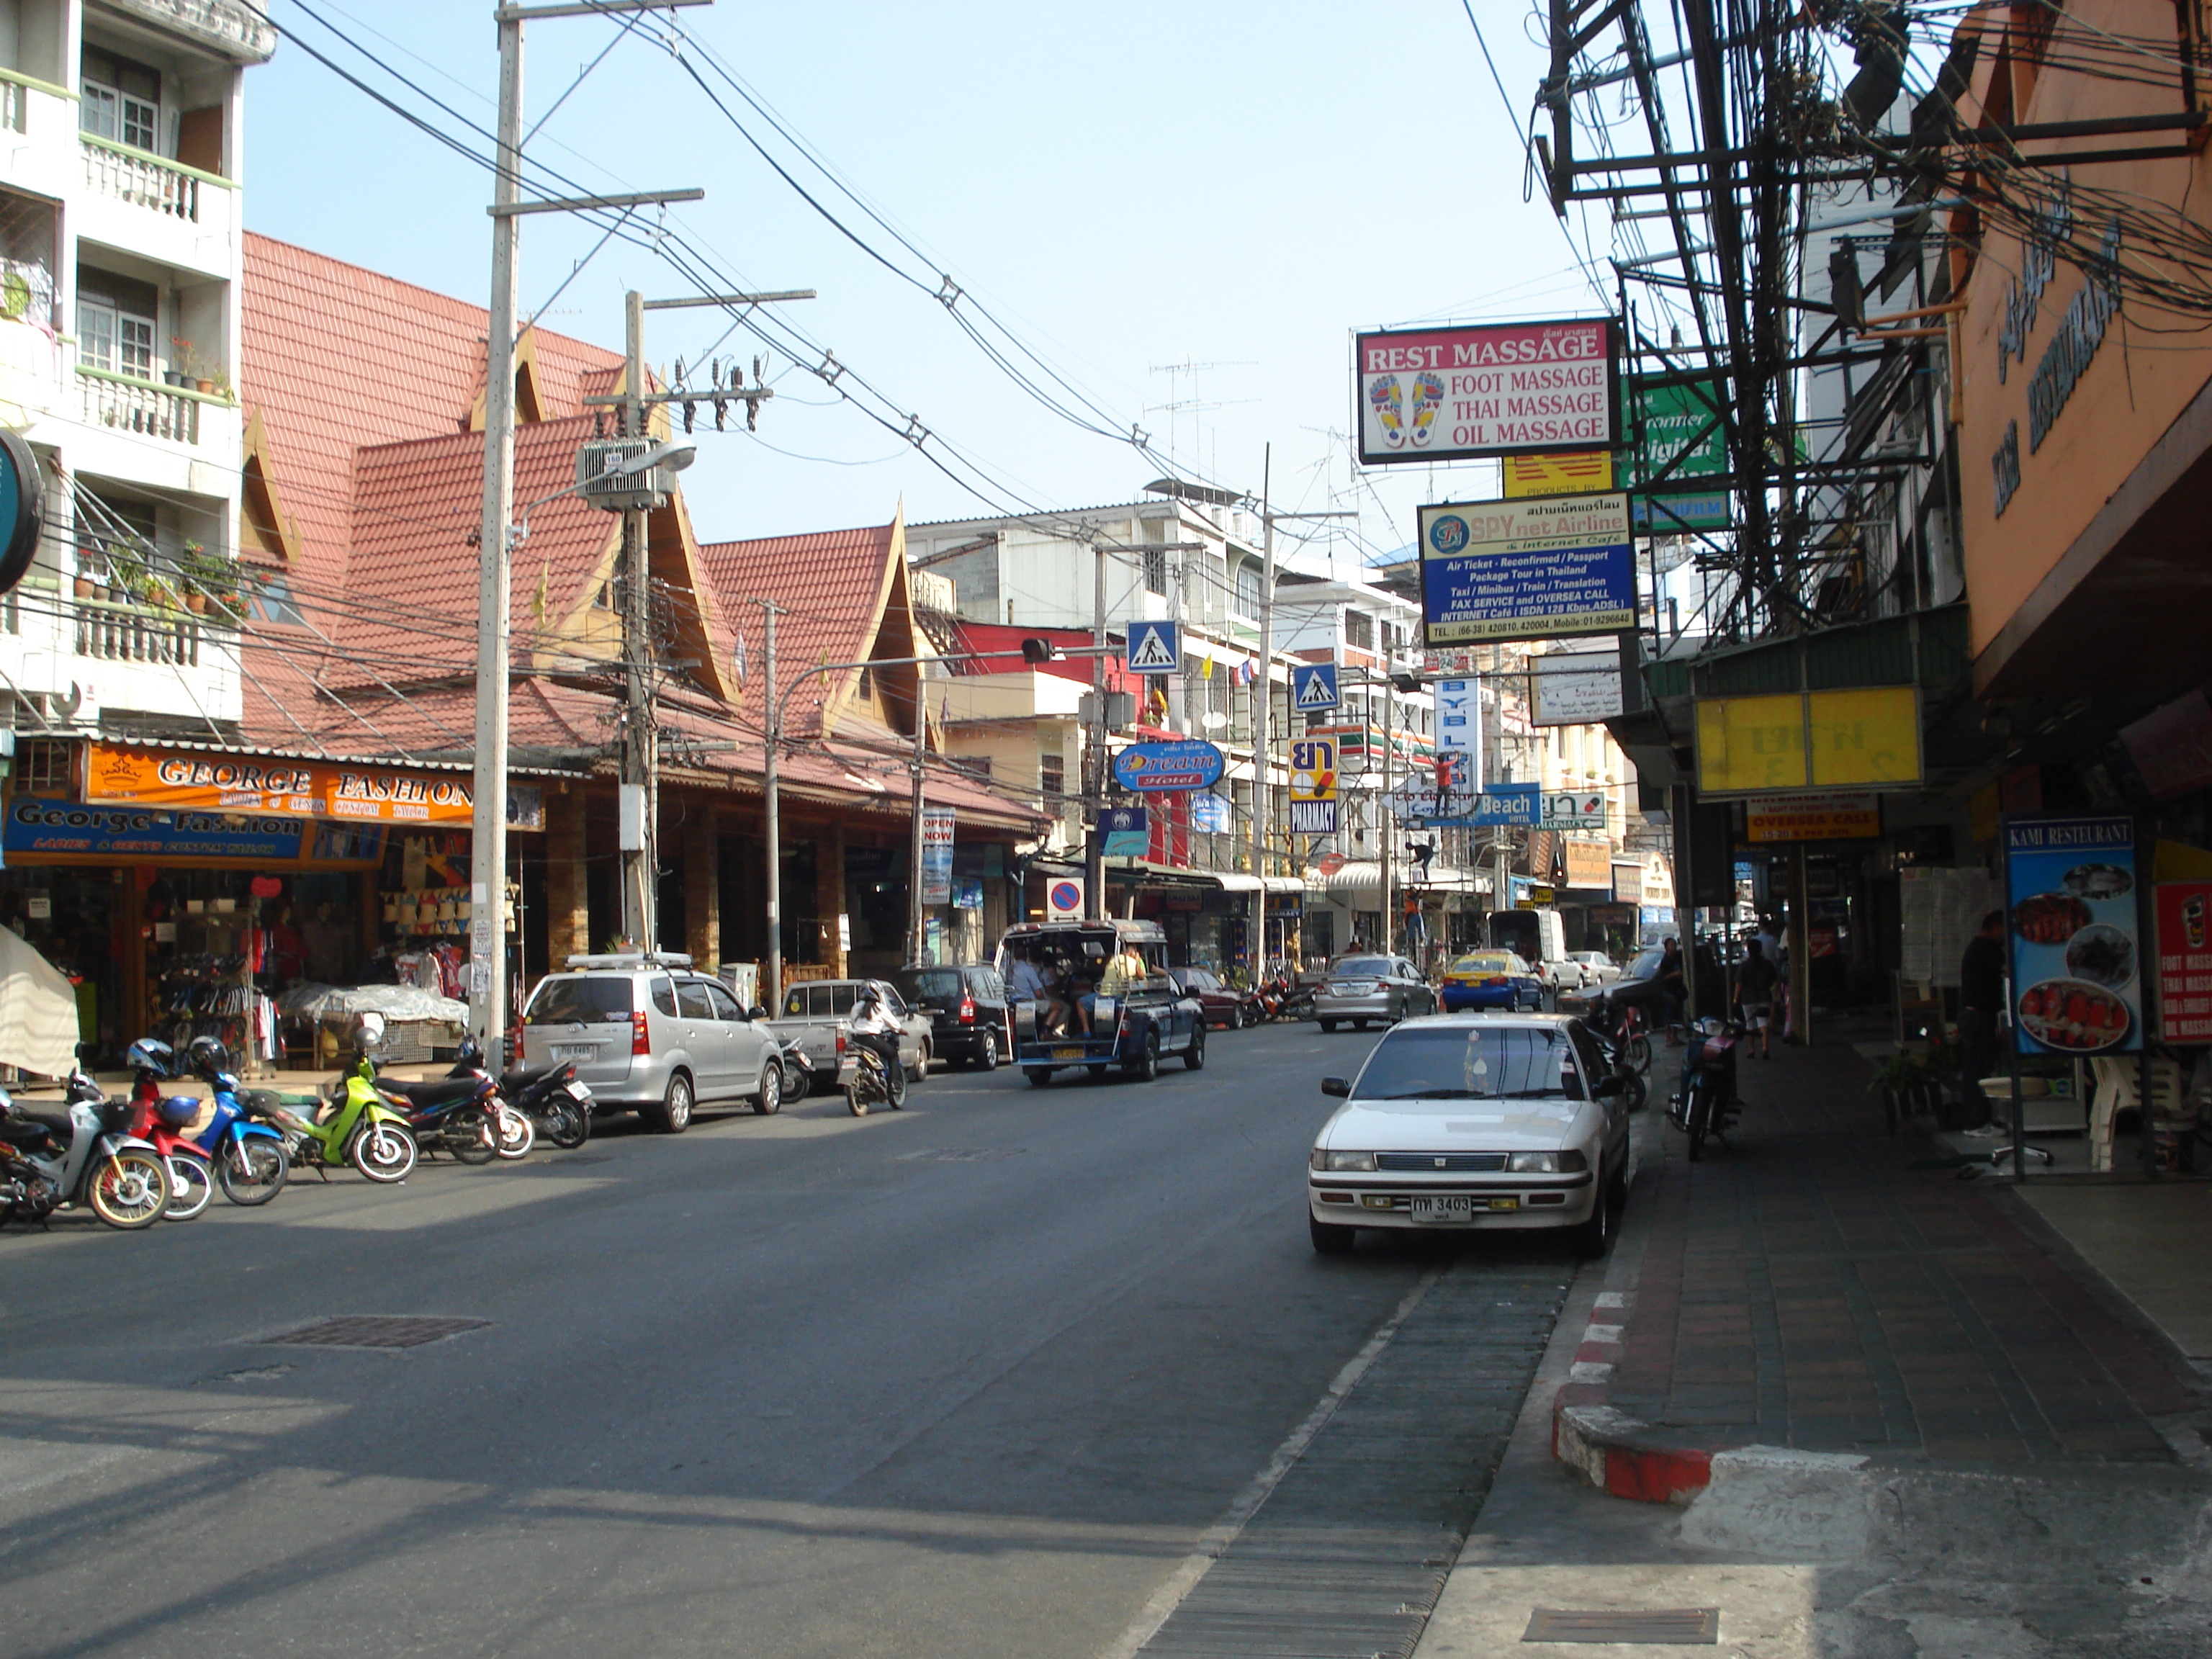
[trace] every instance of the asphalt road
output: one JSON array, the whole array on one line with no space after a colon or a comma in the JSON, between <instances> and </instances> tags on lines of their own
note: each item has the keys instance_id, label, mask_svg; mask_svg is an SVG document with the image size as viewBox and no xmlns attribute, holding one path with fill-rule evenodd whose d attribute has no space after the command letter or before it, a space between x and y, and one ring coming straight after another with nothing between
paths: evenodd
<instances>
[{"instance_id":1,"label":"asphalt road","mask_svg":"<svg viewBox=\"0 0 2212 1659\"><path fill-rule=\"evenodd\" d=\"M1304 1228L1303 1152L1328 1110L1318 1075L1352 1067L1375 1038L1300 1027L1215 1034L1203 1073L1170 1063L1155 1085L939 1072L899 1112L853 1120L834 1097L761 1117L707 1118L679 1139L613 1127L580 1151L477 1170L432 1164L398 1190L302 1176L271 1206L120 1236L83 1217L0 1234L0 1650L16 1659L90 1655L757 1656L1086 1656L1109 1652L1441 1254L1434 1240L1366 1243L1349 1259L1312 1255ZM489 1323L404 1352L271 1346L270 1337L340 1315L450 1316Z\"/></svg>"}]
</instances>

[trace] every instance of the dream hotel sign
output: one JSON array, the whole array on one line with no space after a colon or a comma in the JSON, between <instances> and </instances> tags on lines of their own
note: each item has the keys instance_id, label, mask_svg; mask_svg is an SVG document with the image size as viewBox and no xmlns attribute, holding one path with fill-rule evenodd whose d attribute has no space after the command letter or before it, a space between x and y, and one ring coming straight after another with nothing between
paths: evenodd
<instances>
[{"instance_id":1,"label":"dream hotel sign","mask_svg":"<svg viewBox=\"0 0 2212 1659\"><path fill-rule=\"evenodd\" d=\"M1610 448L1618 445L1618 401L1612 325L1601 319L1526 322L1444 329L1368 332L1355 335L1355 421L1360 434L1360 460L1367 465Z\"/></svg>"},{"instance_id":2,"label":"dream hotel sign","mask_svg":"<svg viewBox=\"0 0 2212 1659\"><path fill-rule=\"evenodd\" d=\"M1618 493L1426 505L1419 509L1422 592L1426 642L1431 647L1481 641L1516 641L1619 632L1635 624L1636 583L1627 496Z\"/></svg>"}]
</instances>

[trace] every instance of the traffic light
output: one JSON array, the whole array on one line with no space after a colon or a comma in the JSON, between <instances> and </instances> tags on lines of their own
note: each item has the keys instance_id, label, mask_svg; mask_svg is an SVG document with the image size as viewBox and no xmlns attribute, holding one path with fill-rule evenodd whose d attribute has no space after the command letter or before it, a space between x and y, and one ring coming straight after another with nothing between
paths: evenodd
<instances>
[{"instance_id":1,"label":"traffic light","mask_svg":"<svg viewBox=\"0 0 2212 1659\"><path fill-rule=\"evenodd\" d=\"M1033 637L1024 639L1021 643L1021 653L1025 663L1032 665L1048 663L1057 659L1060 653L1059 648L1050 639Z\"/></svg>"}]
</instances>

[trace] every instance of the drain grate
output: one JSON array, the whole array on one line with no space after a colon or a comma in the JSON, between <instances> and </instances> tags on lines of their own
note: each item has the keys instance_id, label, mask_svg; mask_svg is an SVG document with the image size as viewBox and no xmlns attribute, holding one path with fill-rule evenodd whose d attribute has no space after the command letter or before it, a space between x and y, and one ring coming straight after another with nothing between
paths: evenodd
<instances>
[{"instance_id":1,"label":"drain grate","mask_svg":"<svg viewBox=\"0 0 2212 1659\"><path fill-rule=\"evenodd\" d=\"M459 1333L488 1327L490 1322L483 1319L421 1316L356 1316L336 1317L264 1340L270 1344L379 1349L409 1348L434 1342Z\"/></svg>"},{"instance_id":2,"label":"drain grate","mask_svg":"<svg viewBox=\"0 0 2212 1659\"><path fill-rule=\"evenodd\" d=\"M1717 1644L1719 1609L1716 1607L1644 1610L1576 1610L1535 1608L1522 1641L1525 1643L1578 1643L1663 1645Z\"/></svg>"}]
</instances>

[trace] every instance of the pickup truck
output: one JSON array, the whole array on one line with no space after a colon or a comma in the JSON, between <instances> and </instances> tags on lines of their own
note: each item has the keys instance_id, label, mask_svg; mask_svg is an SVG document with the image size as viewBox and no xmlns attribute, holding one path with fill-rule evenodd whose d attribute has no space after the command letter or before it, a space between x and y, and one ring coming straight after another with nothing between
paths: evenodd
<instances>
[{"instance_id":1,"label":"pickup truck","mask_svg":"<svg viewBox=\"0 0 2212 1659\"><path fill-rule=\"evenodd\" d=\"M1010 928L1000 945L996 963L1002 979L1008 978L1013 961L1026 960L1069 978L1095 983L1109 957L1132 949L1143 959L1146 971L1121 996L1097 999L1089 1034L1072 1023L1064 1030L1040 1030L1038 1002L1025 1000L1015 1004L1016 1058L1031 1085L1046 1085L1060 1066L1084 1066L1095 1078L1118 1066L1126 1076L1148 1081L1157 1077L1161 1059L1179 1054L1191 1071L1205 1064L1206 1021L1198 1000L1178 988L1169 975L1165 935L1156 922L1115 919L1094 921L1025 923Z\"/></svg>"},{"instance_id":2,"label":"pickup truck","mask_svg":"<svg viewBox=\"0 0 2212 1659\"><path fill-rule=\"evenodd\" d=\"M931 1051L932 1021L908 1006L895 988L884 981L836 980L805 981L793 985L784 994L779 1016L767 1022L769 1030L783 1042L798 1037L815 1066L811 1085L818 1092L848 1088L858 1064L848 1043L848 1016L863 985L876 984L886 1007L902 1025L899 1054L910 1080L926 1079Z\"/></svg>"}]
</instances>

